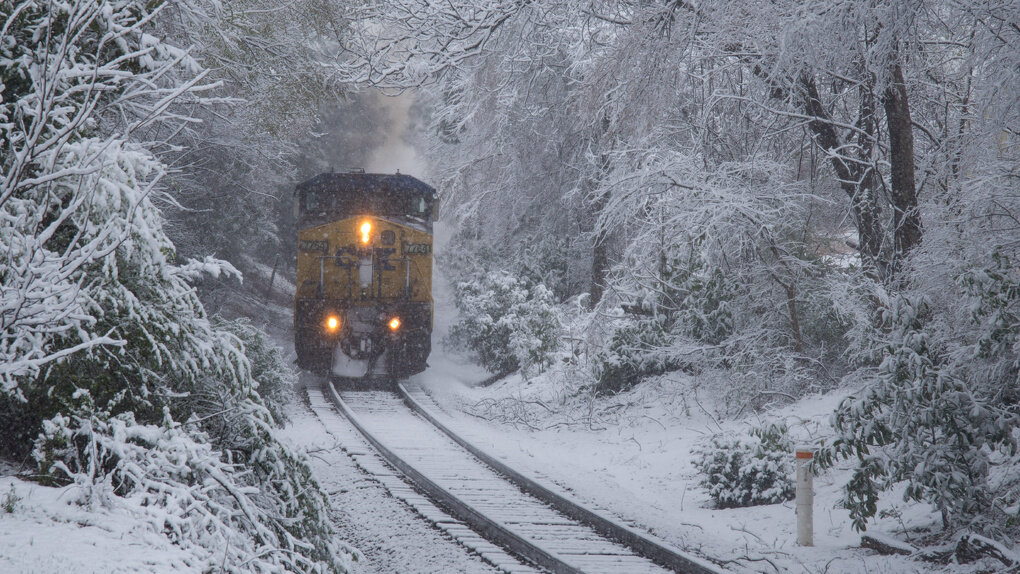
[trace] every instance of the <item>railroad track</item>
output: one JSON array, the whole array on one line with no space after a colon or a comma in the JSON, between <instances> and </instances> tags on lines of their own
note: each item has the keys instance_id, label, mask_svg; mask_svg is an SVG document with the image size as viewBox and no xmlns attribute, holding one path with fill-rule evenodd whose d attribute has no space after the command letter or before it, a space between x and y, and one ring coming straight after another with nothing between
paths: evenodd
<instances>
[{"instance_id":1,"label":"railroad track","mask_svg":"<svg viewBox=\"0 0 1020 574\"><path fill-rule=\"evenodd\" d=\"M381 390L338 391L331 382L326 382L321 390L387 462L402 473L425 495L486 539L546 571L567 574L656 574L670 572L689 574L717 574L722 572L708 562L686 554L648 536L560 496L481 451L443 425L402 385L397 385L397 391ZM314 388L308 394L319 394Z\"/></svg>"}]
</instances>

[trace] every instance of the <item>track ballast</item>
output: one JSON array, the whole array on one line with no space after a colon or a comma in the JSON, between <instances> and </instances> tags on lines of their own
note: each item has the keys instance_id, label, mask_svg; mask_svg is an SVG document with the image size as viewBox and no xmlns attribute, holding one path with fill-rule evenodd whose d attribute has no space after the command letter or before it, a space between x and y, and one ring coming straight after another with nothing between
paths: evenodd
<instances>
[{"instance_id":1,"label":"track ballast","mask_svg":"<svg viewBox=\"0 0 1020 574\"><path fill-rule=\"evenodd\" d=\"M704 574L720 572L713 565L670 548L644 535L564 499L474 448L436 420L401 385L398 392L382 390L338 391L327 381L323 392L392 466L398 469L425 494L484 537L549 572L575 574L647 574L673 572ZM471 453L468 448L487 460L487 464Z\"/></svg>"}]
</instances>

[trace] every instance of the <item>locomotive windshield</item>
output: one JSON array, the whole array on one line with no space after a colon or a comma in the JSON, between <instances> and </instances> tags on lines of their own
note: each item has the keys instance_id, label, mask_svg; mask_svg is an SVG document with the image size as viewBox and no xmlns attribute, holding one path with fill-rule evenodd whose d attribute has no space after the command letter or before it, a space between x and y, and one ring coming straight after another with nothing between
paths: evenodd
<instances>
[{"instance_id":1,"label":"locomotive windshield","mask_svg":"<svg viewBox=\"0 0 1020 574\"><path fill-rule=\"evenodd\" d=\"M296 193L298 218L301 226L314 225L326 221L366 214L370 214L419 222L431 229L431 223L435 218L435 190L415 178L405 175L357 174L322 174L297 186Z\"/></svg>"},{"instance_id":2,"label":"locomotive windshield","mask_svg":"<svg viewBox=\"0 0 1020 574\"><path fill-rule=\"evenodd\" d=\"M431 215L432 198L428 198L423 194L400 197L353 197L328 190L306 191L303 195L302 215L312 215L318 213L329 213L339 217L343 217L365 213L393 216L405 216L428 219Z\"/></svg>"}]
</instances>

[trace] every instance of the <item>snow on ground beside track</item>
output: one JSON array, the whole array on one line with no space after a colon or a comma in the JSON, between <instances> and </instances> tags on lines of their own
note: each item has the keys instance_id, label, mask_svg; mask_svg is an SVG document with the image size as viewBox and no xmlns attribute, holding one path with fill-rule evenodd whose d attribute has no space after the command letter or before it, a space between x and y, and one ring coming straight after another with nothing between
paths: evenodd
<instances>
[{"instance_id":1,"label":"snow on ground beside track","mask_svg":"<svg viewBox=\"0 0 1020 574\"><path fill-rule=\"evenodd\" d=\"M153 574L200 572L205 562L174 543L123 506L92 509L78 505L75 487L46 487L16 478L17 468L0 460L0 574L49 574L60 572L89 574L126 573L148 573ZM289 408L290 422L281 434L294 445L309 453L312 469L334 507L332 517L340 538L359 549L362 558L354 565L353 574L385 574L482 573L494 570L412 511L407 505L389 495L377 481L360 471L301 402L299 387ZM282 273L277 276L273 299L267 302L247 292L243 295L257 301L262 311L255 323L266 330L292 361L290 294L278 293L288 285ZM470 377L483 371L467 368L462 370ZM243 301L230 301L232 306L243 310ZM13 513L5 510L9 500Z\"/></svg>"},{"instance_id":2,"label":"snow on ground beside track","mask_svg":"<svg viewBox=\"0 0 1020 574\"><path fill-rule=\"evenodd\" d=\"M1003 565L990 561L966 565L941 566L897 556L882 556L860 547L860 533L853 530L848 512L838 505L852 468L848 462L815 478L814 547L797 546L794 502L725 510L715 509L691 462L691 448L705 444L713 434L743 435L766 419L786 421L796 442L808 443L831 432L828 418L847 391L806 397L795 404L761 415L726 421L715 417L711 393L699 388L691 378L676 374L645 383L628 393L588 402L566 385L556 385L540 378L529 382L516 375L489 387L471 387L463 381L483 379L437 353L432 356L433 368L411 380L427 389L449 420L479 446L505 460L510 465L555 483L584 503L605 510L678 546L713 559L740 561L726 566L737 571L829 573L937 572L990 572ZM936 529L937 518L928 505L902 503L902 491L886 493L879 508L886 513L868 531L892 533L901 541L922 529Z\"/></svg>"},{"instance_id":3,"label":"snow on ground beside track","mask_svg":"<svg viewBox=\"0 0 1020 574\"><path fill-rule=\"evenodd\" d=\"M308 454L312 471L331 503L333 523L340 538L357 549L361 558L354 564L353 574L378 574L487 573L495 570L425 520L406 504L390 495L382 484L358 468L334 437L330 434L305 403L303 385L313 383L318 379L307 373L300 373L293 401L288 407L289 422L280 435L297 449ZM274 301L267 303L261 326L282 350L288 361L294 360L291 309ZM466 376L485 371L465 368Z\"/></svg>"},{"instance_id":4,"label":"snow on ground beside track","mask_svg":"<svg viewBox=\"0 0 1020 574\"><path fill-rule=\"evenodd\" d=\"M419 516L403 502L391 496L379 482L359 469L343 450L337 441L304 405L296 405L290 415L291 421L283 433L295 446L309 454L313 472L331 502L333 521L340 537L360 550L361 556L354 566L353 574L370 574L491 573L495 570Z\"/></svg>"},{"instance_id":5,"label":"snow on ground beside track","mask_svg":"<svg viewBox=\"0 0 1020 574\"><path fill-rule=\"evenodd\" d=\"M89 509L75 503L77 486L45 487L10 476L2 476L0 482L0 530L0 572L15 574L47 574L57 572L92 573L175 573L200 572L204 561L175 545L161 533L155 532L151 523L140 519L127 509L116 504L110 508Z\"/></svg>"}]
</instances>

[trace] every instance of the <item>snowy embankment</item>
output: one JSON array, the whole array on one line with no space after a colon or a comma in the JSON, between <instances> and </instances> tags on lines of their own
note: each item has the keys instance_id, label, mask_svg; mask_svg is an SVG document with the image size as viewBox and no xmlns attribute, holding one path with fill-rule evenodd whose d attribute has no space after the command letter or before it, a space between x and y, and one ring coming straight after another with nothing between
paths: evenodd
<instances>
[{"instance_id":1,"label":"snowy embankment","mask_svg":"<svg viewBox=\"0 0 1020 574\"><path fill-rule=\"evenodd\" d=\"M91 508L78 504L82 489L74 485L59 488L45 487L10 476L1 476L0 481L0 572L21 574L61 572L92 573L146 572L157 573L202 572L203 560L194 547L190 549L174 544L154 523L152 518L125 504L117 504L107 508Z\"/></svg>"},{"instance_id":2,"label":"snowy embankment","mask_svg":"<svg viewBox=\"0 0 1020 574\"><path fill-rule=\"evenodd\" d=\"M102 504L89 504L86 490L79 486L49 487L17 477L26 469L0 461L0 574L49 574L53 572L97 573L172 573L203 572L216 567L232 571L259 571L254 564L238 564L223 556L212 556L209 549L171 535L158 507L138 505L136 500L109 495ZM493 569L443 534L399 500L393 498L377 480L357 467L334 437L328 433L303 402L302 379L294 378L298 385L289 396L277 398L290 401L282 407L290 420L279 435L294 452L306 454L316 480L331 504L330 515L339 540L358 546L357 561L345 565L355 574L451 572L482 573ZM269 289L270 268L249 262L250 271L243 289L228 292L215 310L233 318L259 310L256 326L266 331L287 358L293 360L290 301L294 286L280 273Z\"/></svg>"},{"instance_id":3,"label":"snowy embankment","mask_svg":"<svg viewBox=\"0 0 1020 574\"><path fill-rule=\"evenodd\" d=\"M435 357L433 369L413 379L430 393L446 419L474 442L516 468L554 483L587 505L600 508L679 547L699 553L735 571L776 572L985 572L1001 570L1003 563L987 558L971 564L936 564L898 555L885 556L861 546L861 533L854 531L847 511L839 507L843 487L850 475L849 462L815 478L814 547L797 545L795 502L728 509L715 508L692 462L692 451L707 444L712 436L747 436L750 429L769 421L786 422L795 441L809 443L830 435L829 416L847 391L806 397L791 405L766 413L726 421L716 416L712 392L688 376L677 374L660 377L614 397L592 399L585 393L540 376L528 381L516 374L489 387L470 386L484 377L446 357ZM938 530L937 516L928 505L903 503L899 492L884 497L879 516L866 535L911 542L926 531Z\"/></svg>"},{"instance_id":4,"label":"snowy embankment","mask_svg":"<svg viewBox=\"0 0 1020 574\"><path fill-rule=\"evenodd\" d=\"M289 415L291 422L283 432L292 444L309 455L311 467L332 505L331 517L339 536L361 550L352 567L353 574L426 573L433 572L475 574L496 573L496 569L454 541L444 532L423 518L401 498L392 495L383 482L356 462L357 457L371 456L367 444L357 444L336 435L302 401L293 405ZM306 374L299 385L317 382L314 377ZM357 434L353 427L346 432ZM299 396L304 392L298 389Z\"/></svg>"}]
</instances>

